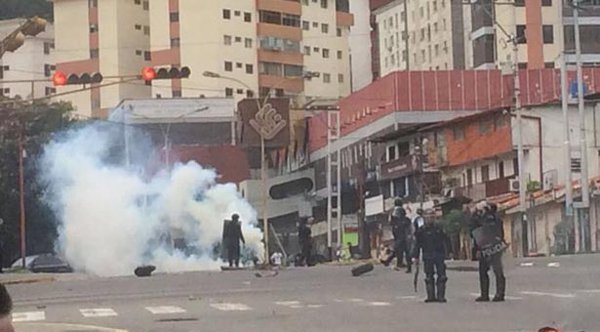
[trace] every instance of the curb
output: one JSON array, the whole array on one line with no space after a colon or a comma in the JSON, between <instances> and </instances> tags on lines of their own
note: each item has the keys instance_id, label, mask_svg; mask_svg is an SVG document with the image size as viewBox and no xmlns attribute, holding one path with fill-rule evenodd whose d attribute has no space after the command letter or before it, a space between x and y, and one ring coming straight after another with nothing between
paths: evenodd
<instances>
[{"instance_id":1,"label":"curb","mask_svg":"<svg viewBox=\"0 0 600 332\"><path fill-rule=\"evenodd\" d=\"M53 277L39 277L41 278L20 279L7 280L5 281L0 279L0 283L6 285L27 284L39 283L46 282L53 282L57 280Z\"/></svg>"},{"instance_id":2,"label":"curb","mask_svg":"<svg viewBox=\"0 0 600 332\"><path fill-rule=\"evenodd\" d=\"M57 331L79 331L83 332L87 331L96 332L128 332L127 330L95 326L83 325L70 324L48 323L14 323L14 325L18 331L33 332L37 332L42 331L46 332Z\"/></svg>"}]
</instances>

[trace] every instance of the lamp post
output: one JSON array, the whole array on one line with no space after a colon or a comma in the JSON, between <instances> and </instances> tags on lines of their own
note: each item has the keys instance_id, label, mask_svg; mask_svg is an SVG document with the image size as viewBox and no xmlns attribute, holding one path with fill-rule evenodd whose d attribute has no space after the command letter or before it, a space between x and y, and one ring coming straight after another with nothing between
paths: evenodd
<instances>
[{"instance_id":1,"label":"lamp post","mask_svg":"<svg viewBox=\"0 0 600 332\"><path fill-rule=\"evenodd\" d=\"M263 131L259 129L258 133L261 141L260 145L261 147L261 193L262 209L263 229L263 233L265 245L265 254L264 261L265 263L269 262L269 236L268 213L267 186L266 163L266 158L265 135ZM249 85L238 79L232 77L224 76L214 72L208 71L203 72L203 77L228 80L240 84L257 96L256 101L258 111L260 112L267 103L272 90L276 86L288 79L294 79L289 77L284 77L270 88L261 102L258 95ZM319 73L307 72L298 78L308 79L319 76Z\"/></svg>"}]
</instances>

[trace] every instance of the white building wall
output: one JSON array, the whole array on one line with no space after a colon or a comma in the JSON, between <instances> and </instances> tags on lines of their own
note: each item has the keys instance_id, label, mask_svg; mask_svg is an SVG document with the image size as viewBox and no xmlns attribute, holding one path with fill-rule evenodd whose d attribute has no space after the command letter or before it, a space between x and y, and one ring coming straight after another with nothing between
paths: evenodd
<instances>
[{"instance_id":1,"label":"white building wall","mask_svg":"<svg viewBox=\"0 0 600 332\"><path fill-rule=\"evenodd\" d=\"M354 0L350 2L350 11L354 16L354 25L350 30L349 40L351 61L352 79L352 91L356 91L361 89L371 83L373 79L371 67L372 60L371 51L371 42L370 31L371 33L369 0Z\"/></svg>"}]
</instances>

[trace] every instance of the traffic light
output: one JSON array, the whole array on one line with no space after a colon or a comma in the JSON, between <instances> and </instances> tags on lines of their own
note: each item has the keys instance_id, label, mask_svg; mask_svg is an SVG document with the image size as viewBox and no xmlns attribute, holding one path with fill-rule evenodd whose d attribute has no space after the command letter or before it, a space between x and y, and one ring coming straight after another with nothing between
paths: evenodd
<instances>
[{"instance_id":1,"label":"traffic light","mask_svg":"<svg viewBox=\"0 0 600 332\"><path fill-rule=\"evenodd\" d=\"M25 40L25 36L35 36L44 31L46 27L47 21L37 16L32 18L28 19L15 30L8 34L9 35L0 41L0 59L5 52L14 52L24 44Z\"/></svg>"},{"instance_id":2,"label":"traffic light","mask_svg":"<svg viewBox=\"0 0 600 332\"><path fill-rule=\"evenodd\" d=\"M64 72L57 71L53 76L52 81L55 86L74 85L80 85L87 84L98 83L102 82L103 78L102 74L98 73L93 73L71 74L67 76Z\"/></svg>"},{"instance_id":3,"label":"traffic light","mask_svg":"<svg viewBox=\"0 0 600 332\"><path fill-rule=\"evenodd\" d=\"M141 78L146 81L151 81L157 79L178 79L187 78L191 75L191 71L189 67L183 67L179 68L173 67L165 67L156 69L152 67L143 67Z\"/></svg>"}]
</instances>

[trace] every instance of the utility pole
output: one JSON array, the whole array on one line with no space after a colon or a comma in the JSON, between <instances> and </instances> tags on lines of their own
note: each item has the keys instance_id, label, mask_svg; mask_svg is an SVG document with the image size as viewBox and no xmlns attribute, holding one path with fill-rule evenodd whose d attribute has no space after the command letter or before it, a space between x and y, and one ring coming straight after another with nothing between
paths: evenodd
<instances>
[{"instance_id":1,"label":"utility pole","mask_svg":"<svg viewBox=\"0 0 600 332\"><path fill-rule=\"evenodd\" d=\"M572 174L571 167L571 151L570 132L568 110L567 72L565 56L564 50L560 57L561 77L561 88L562 104L563 120L565 141L564 141L565 175L565 194L566 198L565 203L565 209L567 218L570 218L573 214Z\"/></svg>"},{"instance_id":2,"label":"utility pole","mask_svg":"<svg viewBox=\"0 0 600 332\"><path fill-rule=\"evenodd\" d=\"M23 132L24 130L22 122L19 126L18 142L19 180L19 189L20 211L20 250L21 254L22 266L25 270L26 266L26 226L25 203L25 198L24 175L24 155L25 153Z\"/></svg>"}]
</instances>

